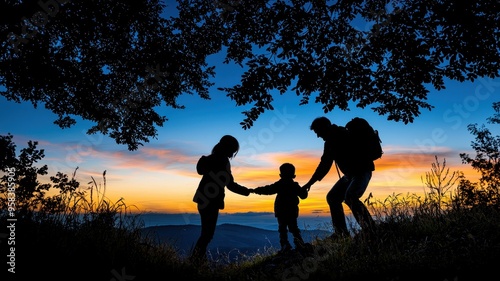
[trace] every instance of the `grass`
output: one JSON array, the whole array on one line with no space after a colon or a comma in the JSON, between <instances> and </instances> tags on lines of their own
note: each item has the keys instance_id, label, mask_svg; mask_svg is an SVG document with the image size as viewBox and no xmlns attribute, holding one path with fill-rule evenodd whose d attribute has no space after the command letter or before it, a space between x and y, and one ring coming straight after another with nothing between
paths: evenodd
<instances>
[{"instance_id":1,"label":"grass","mask_svg":"<svg viewBox=\"0 0 500 281\"><path fill-rule=\"evenodd\" d=\"M103 202L99 207L75 219L75 214L54 217L46 213L19 220L16 224L16 277L20 278L35 273L38 278L45 277L54 280L248 280L464 280L476 280L481 275L495 272L500 258L500 211L495 207L459 208L437 214L421 209L429 206L421 205L412 209L408 205L383 217L378 217L379 225L376 235L366 238L361 231L352 238L339 241L318 240L313 242L315 251L307 256L293 255L282 258L272 251L243 259L238 262L228 263L221 258L203 266L196 266L180 258L175 249L168 245L163 245L140 234L141 223L135 216L124 214L126 207L121 201L114 204ZM409 200L403 197L399 200Z\"/></svg>"},{"instance_id":2,"label":"grass","mask_svg":"<svg viewBox=\"0 0 500 281\"><path fill-rule=\"evenodd\" d=\"M77 184L67 179L59 181L61 193L49 198L38 198L36 205L30 207L30 202L24 202L24 211L17 214L14 229L0 237L2 253L15 253L15 274L8 274L16 280L27 280L33 276L38 279L63 280L104 280L108 281L129 280L218 280L387 280L429 280L444 281L481 280L497 273L500 256L500 211L498 206L489 204L467 205L438 186L430 186L430 192L422 198L412 194L395 194L382 201L371 201L371 196L365 201L378 224L375 234L369 235L357 230L352 238L335 241L327 240L313 240L313 252L306 254L277 255L274 248L252 256L243 256L237 261L230 261L222 255L212 254L213 260L200 266L192 264L183 258L171 245L161 243L140 233L143 223L122 200L111 202L105 196L106 180L103 172L103 183L99 183L93 178L86 190L79 189ZM7 213L4 209L0 214L0 234L9 225ZM13 237L15 245L10 245L6 237Z\"/></svg>"}]
</instances>

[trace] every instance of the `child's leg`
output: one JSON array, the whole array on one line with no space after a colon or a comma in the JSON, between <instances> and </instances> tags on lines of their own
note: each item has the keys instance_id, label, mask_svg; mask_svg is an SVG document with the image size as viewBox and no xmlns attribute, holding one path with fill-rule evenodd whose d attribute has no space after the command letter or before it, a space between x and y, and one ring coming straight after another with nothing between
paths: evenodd
<instances>
[{"instance_id":1,"label":"child's leg","mask_svg":"<svg viewBox=\"0 0 500 281\"><path fill-rule=\"evenodd\" d=\"M300 229L298 228L297 219L298 218L290 218L289 221L288 227L294 238L294 243L296 248L301 248L305 245L304 244L303 238L302 238Z\"/></svg>"},{"instance_id":2,"label":"child's leg","mask_svg":"<svg viewBox=\"0 0 500 281\"><path fill-rule=\"evenodd\" d=\"M291 246L288 240L287 220L283 218L279 217L277 218L278 222L278 229L280 240L281 249L283 250L287 250L291 249Z\"/></svg>"}]
</instances>

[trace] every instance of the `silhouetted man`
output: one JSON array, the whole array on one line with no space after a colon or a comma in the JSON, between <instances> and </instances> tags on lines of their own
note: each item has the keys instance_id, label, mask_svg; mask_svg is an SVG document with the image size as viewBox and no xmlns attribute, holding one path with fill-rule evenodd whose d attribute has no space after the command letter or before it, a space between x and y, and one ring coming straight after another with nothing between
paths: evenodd
<instances>
[{"instance_id":1,"label":"silhouetted man","mask_svg":"<svg viewBox=\"0 0 500 281\"><path fill-rule=\"evenodd\" d=\"M344 212L342 202L345 202L351 210L356 220L363 230L372 231L375 224L369 212L364 204L359 200L365 192L371 178L374 167L374 163L361 153L355 149L356 140L350 139L345 128L331 123L329 119L325 117L318 117L311 124L310 129L316 133L317 137L324 139L324 150L320 162L311 178L302 188L309 189L314 183L323 179L329 171L334 160L343 175L334 185L328 193L326 198L330 208L332 223L335 231L331 238L336 238L350 236L347 226Z\"/></svg>"}]
</instances>

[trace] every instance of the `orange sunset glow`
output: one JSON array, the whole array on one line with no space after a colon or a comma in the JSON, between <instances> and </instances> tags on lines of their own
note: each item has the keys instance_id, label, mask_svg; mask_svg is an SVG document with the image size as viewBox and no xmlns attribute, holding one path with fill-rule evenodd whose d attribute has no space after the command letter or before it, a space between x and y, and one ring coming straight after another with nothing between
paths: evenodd
<instances>
[{"instance_id":1,"label":"orange sunset glow","mask_svg":"<svg viewBox=\"0 0 500 281\"><path fill-rule=\"evenodd\" d=\"M194 168L199 157L187 155L170 150L156 150L148 148L139 153L125 157L124 153L98 153L100 159L107 159L109 166L106 170L106 185L105 196L114 202L122 198L131 212L196 213L196 204L191 201L200 178ZM386 147L383 157L375 161L376 169L362 201L371 193L371 200L383 200L390 195L424 194L425 188L422 179L431 168L431 164L435 162L435 155L420 153L399 147ZM293 163L296 167L296 181L300 184L307 182L314 171L321 156L321 150L315 151L293 151L289 153L265 153L246 158L240 154L231 160L233 175L239 184L252 188L273 183L279 179L278 165L285 162ZM327 176L311 188L308 198L300 201L300 215L329 216L329 211L325 196L339 176L334 165ZM247 197L235 194L226 189L226 204L223 212L231 213L252 212L273 212L274 196L252 194ZM446 167L451 171L462 171L469 180L477 180L478 175L471 167L460 163L458 158L445 149L441 149L438 156L439 163L446 159ZM104 184L102 174L91 173L83 169L76 172L83 189L91 185L84 185L92 176L102 188Z\"/></svg>"}]
</instances>

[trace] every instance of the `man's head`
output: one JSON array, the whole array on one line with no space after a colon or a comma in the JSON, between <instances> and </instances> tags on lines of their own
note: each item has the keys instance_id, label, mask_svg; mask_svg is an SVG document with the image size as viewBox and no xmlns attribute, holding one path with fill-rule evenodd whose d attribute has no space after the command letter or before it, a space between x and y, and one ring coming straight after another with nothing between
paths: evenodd
<instances>
[{"instance_id":1,"label":"man's head","mask_svg":"<svg viewBox=\"0 0 500 281\"><path fill-rule=\"evenodd\" d=\"M287 163L285 163L280 166L280 174L281 178L295 178L295 168L293 164Z\"/></svg>"},{"instance_id":2,"label":"man's head","mask_svg":"<svg viewBox=\"0 0 500 281\"><path fill-rule=\"evenodd\" d=\"M325 117L319 117L315 119L314 119L310 127L310 129L314 131L316 134L318 138L322 138L325 140L326 135L327 137L328 130L331 126L332 125L329 119Z\"/></svg>"}]
</instances>

